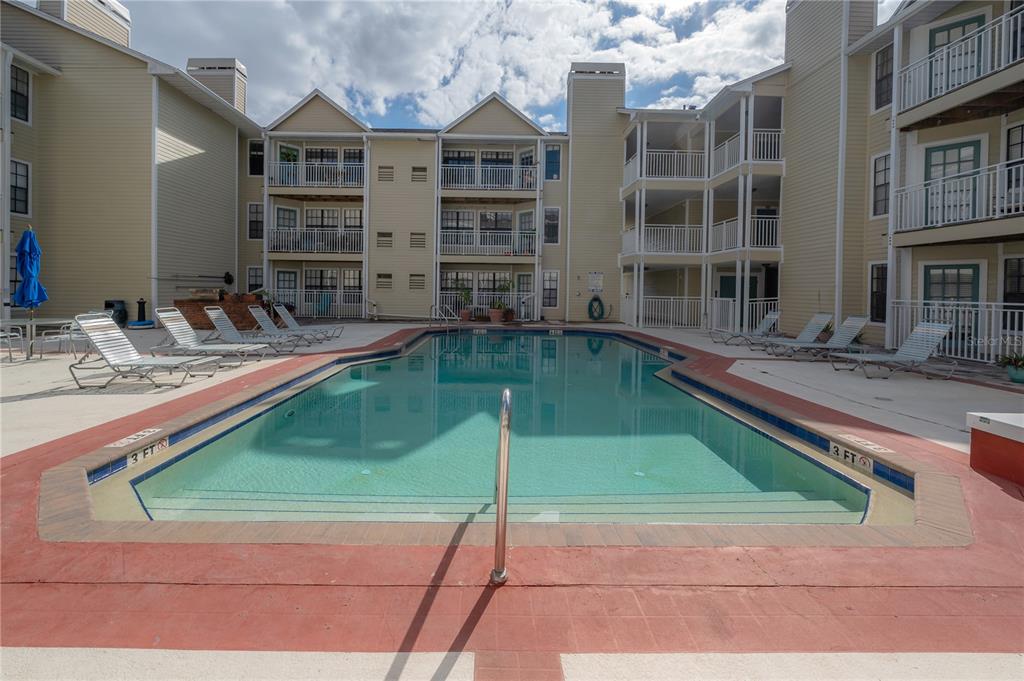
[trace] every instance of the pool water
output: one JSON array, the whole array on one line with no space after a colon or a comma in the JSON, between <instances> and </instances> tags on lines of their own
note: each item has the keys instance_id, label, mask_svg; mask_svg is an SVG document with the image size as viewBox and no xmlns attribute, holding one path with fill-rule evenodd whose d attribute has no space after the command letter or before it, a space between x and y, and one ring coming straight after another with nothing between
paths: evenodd
<instances>
[{"instance_id":1,"label":"pool water","mask_svg":"<svg viewBox=\"0 0 1024 681\"><path fill-rule=\"evenodd\" d=\"M865 490L654 376L668 364L656 356L609 337L494 333L487 335L453 334L430 337L408 355L344 369L153 475L135 482L136 491L152 518L160 520L492 521L499 396L507 386L512 393L509 518L515 522L736 523L859 523L868 504Z\"/></svg>"}]
</instances>

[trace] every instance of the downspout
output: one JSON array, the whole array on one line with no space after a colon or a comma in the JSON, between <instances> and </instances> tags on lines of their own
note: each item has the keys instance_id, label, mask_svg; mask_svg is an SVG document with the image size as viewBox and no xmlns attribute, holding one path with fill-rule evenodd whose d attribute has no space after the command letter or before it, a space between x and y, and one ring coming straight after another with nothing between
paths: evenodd
<instances>
[{"instance_id":1,"label":"downspout","mask_svg":"<svg viewBox=\"0 0 1024 681\"><path fill-rule=\"evenodd\" d=\"M239 168L241 161L239 154L239 130L236 125L234 136L235 149L234 158L235 176L234 205L234 231L233 229L235 252L235 264L234 269L236 276L236 292L240 292L239 282L241 278L242 274L239 267L239 245L241 238L241 227L239 223ZM248 293L246 280L244 292Z\"/></svg>"},{"instance_id":2,"label":"downspout","mask_svg":"<svg viewBox=\"0 0 1024 681\"><path fill-rule=\"evenodd\" d=\"M371 195L370 191L371 181L371 140L363 134L364 153L363 188L363 247L362 270L362 293L363 315L364 319L369 317L369 267L370 223Z\"/></svg>"},{"instance_id":3,"label":"downspout","mask_svg":"<svg viewBox=\"0 0 1024 681\"><path fill-rule=\"evenodd\" d=\"M2 262L3 272L0 278L0 295L2 295L2 310L0 318L9 319L11 310L10 267L11 239L9 201L10 181L11 129L10 96L2 96L0 100L0 122L2 129L0 136L0 151L3 155L0 159L0 206L0 232L2 232ZM6 49L2 49L2 73L0 73L0 92L10 93L10 76L13 53Z\"/></svg>"},{"instance_id":4,"label":"downspout","mask_svg":"<svg viewBox=\"0 0 1024 681\"><path fill-rule=\"evenodd\" d=\"M159 298L158 265L158 161L157 156L159 113L159 78L153 74L151 90L151 123L152 127L151 148L151 217L150 234L151 242L150 247L151 251L150 268L151 272L150 289L151 310L155 310L160 304Z\"/></svg>"},{"instance_id":5,"label":"downspout","mask_svg":"<svg viewBox=\"0 0 1024 681\"><path fill-rule=\"evenodd\" d=\"M570 268L572 221L572 163L573 155L572 151L573 145L572 127L573 107L573 89L570 81L568 89L567 104L567 134L568 138L567 151L567 158L561 159L567 170L564 178L567 183L566 216L566 247L564 281L565 296L564 301L565 308L564 317L565 322L569 321L570 300L569 296L570 284ZM544 170L546 178L546 150L545 153L545 166ZM568 81L572 80L571 72Z\"/></svg>"},{"instance_id":6,"label":"downspout","mask_svg":"<svg viewBox=\"0 0 1024 681\"><path fill-rule=\"evenodd\" d=\"M440 306L439 270L440 266L440 185L442 168L441 167L441 147L442 141L439 134L435 139L435 185L433 206L434 210L433 231L434 240L432 257L433 263L433 298L435 306Z\"/></svg>"},{"instance_id":7,"label":"downspout","mask_svg":"<svg viewBox=\"0 0 1024 681\"><path fill-rule=\"evenodd\" d=\"M834 329L841 321L842 315L844 240L845 177L848 93L848 59L845 50L849 29L849 17L850 7L849 3L842 3L842 18L841 41L839 53L840 65L840 84L837 176L835 244L835 282L833 319Z\"/></svg>"},{"instance_id":8,"label":"downspout","mask_svg":"<svg viewBox=\"0 0 1024 681\"><path fill-rule=\"evenodd\" d=\"M895 329L893 317L895 309L893 304L896 298L897 283L896 260L896 252L894 246L894 234L897 217L896 186L900 177L901 155L899 130L896 124L896 111L902 95L898 76L902 57L902 24L897 24L893 30L893 88L890 109L890 164L889 207L887 223L887 265L886 288L885 347L892 348L896 346Z\"/></svg>"},{"instance_id":9,"label":"downspout","mask_svg":"<svg viewBox=\"0 0 1024 681\"><path fill-rule=\"evenodd\" d=\"M275 224L268 188L269 182L269 166L272 156L272 141L265 130L262 134L263 148L263 203L264 207L263 216L262 245L263 287L266 290L276 291L276 282L272 282L269 261L269 253L268 249L270 228Z\"/></svg>"}]
</instances>

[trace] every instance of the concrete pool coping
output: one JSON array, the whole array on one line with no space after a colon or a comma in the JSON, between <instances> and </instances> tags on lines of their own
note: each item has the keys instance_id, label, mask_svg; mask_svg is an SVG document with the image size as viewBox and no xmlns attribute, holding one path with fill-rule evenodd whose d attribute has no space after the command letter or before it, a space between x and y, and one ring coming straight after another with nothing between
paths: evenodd
<instances>
[{"instance_id":1,"label":"concrete pool coping","mask_svg":"<svg viewBox=\"0 0 1024 681\"><path fill-rule=\"evenodd\" d=\"M671 525L520 523L510 524L510 543L515 546L561 547L568 546L831 546L842 547L963 546L972 542L972 532L958 477L940 471L908 455L883 447L884 453L872 448L870 455L914 479L914 517L912 523L848 525ZM259 544L383 544L437 546L458 533L462 544L484 546L493 544L492 524L366 522L97 520L87 474L126 454L126 445L97 448L44 471L40 480L38 526L40 539L57 542L149 542ZM184 432L221 415L236 412L243 406L282 386L289 386L336 366L339 360L366 361L401 354L440 329L427 327L402 331L370 346L353 351L307 356L280 364L272 377L250 379L242 389L149 427L160 430L131 441L130 453L158 445L170 433ZM707 388L739 396L747 404L776 415L830 441L843 441L855 452L859 446L849 438L851 427L813 418L701 371L702 363L717 357L696 349L638 332L594 326L565 327L572 333L595 333L620 338L658 354L685 356L670 367L673 375L665 380L683 388L675 377L695 376ZM709 395L697 395L715 407L751 422L791 448L802 444L791 435L734 410ZM474 327L516 333L515 327ZM684 391L695 394L692 385Z\"/></svg>"}]
</instances>

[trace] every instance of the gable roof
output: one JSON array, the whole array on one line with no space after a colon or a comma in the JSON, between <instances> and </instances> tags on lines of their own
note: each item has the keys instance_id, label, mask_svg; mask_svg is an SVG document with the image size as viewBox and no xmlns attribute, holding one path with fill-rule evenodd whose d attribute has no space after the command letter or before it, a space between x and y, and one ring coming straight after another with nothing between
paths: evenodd
<instances>
[{"instance_id":1,"label":"gable roof","mask_svg":"<svg viewBox=\"0 0 1024 681\"><path fill-rule=\"evenodd\" d=\"M439 132L442 134L449 132L458 125L488 104L493 101L497 101L538 133L540 135L548 135L547 131L541 128L522 112L505 99L504 97L495 91L490 94L456 119L450 123Z\"/></svg>"},{"instance_id":2,"label":"gable roof","mask_svg":"<svg viewBox=\"0 0 1024 681\"><path fill-rule=\"evenodd\" d=\"M363 123L342 107L318 88L315 88L292 107L267 126L267 130L272 130L289 118L314 98L319 98L364 132L370 132L370 128Z\"/></svg>"}]
</instances>

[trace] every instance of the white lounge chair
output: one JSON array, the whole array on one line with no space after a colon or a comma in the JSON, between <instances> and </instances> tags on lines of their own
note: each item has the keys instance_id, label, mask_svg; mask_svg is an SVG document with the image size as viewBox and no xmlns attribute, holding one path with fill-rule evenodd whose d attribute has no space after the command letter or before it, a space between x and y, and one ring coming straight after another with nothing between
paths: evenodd
<instances>
[{"instance_id":1,"label":"white lounge chair","mask_svg":"<svg viewBox=\"0 0 1024 681\"><path fill-rule=\"evenodd\" d=\"M100 355L99 359L87 360L86 355L68 367L78 388L93 387L83 384L79 379L78 372L99 370L108 368L115 373L101 387L106 388L114 379L133 377L150 381L154 386L171 385L175 387L182 385L187 378L197 376L212 376L218 369L219 356L143 357L124 333L108 315L100 313L76 315L75 320L79 328ZM162 384L153 379L153 374L161 370L167 370L169 374L178 371L182 372L182 379L176 383ZM196 372L195 367L213 364L209 372Z\"/></svg>"},{"instance_id":2,"label":"white lounge chair","mask_svg":"<svg viewBox=\"0 0 1024 681\"><path fill-rule=\"evenodd\" d=\"M233 342L215 343L204 343L177 307L165 307L155 309L155 314L167 332L171 342L154 346L151 350L154 355L158 352L169 354L197 354L201 355L216 354L234 356L242 363L252 355L258 360L262 359L270 349L269 345L262 343L237 343Z\"/></svg>"},{"instance_id":3,"label":"white lounge chair","mask_svg":"<svg viewBox=\"0 0 1024 681\"><path fill-rule=\"evenodd\" d=\"M222 308L215 306L205 306L204 310L215 327L215 333L209 340L219 338L229 343L253 343L264 344L270 347L275 353L294 352L300 340L293 336L287 336L256 334L251 332L244 335L236 328Z\"/></svg>"},{"instance_id":4,"label":"white lounge chair","mask_svg":"<svg viewBox=\"0 0 1024 681\"><path fill-rule=\"evenodd\" d=\"M832 320L832 315L828 313L819 313L812 316L798 335L792 340L796 343L809 343L816 342L819 335L822 333ZM750 344L752 348L765 347L769 345L786 339L779 337L770 337L772 338L751 339Z\"/></svg>"},{"instance_id":5,"label":"white lounge chair","mask_svg":"<svg viewBox=\"0 0 1024 681\"><path fill-rule=\"evenodd\" d=\"M804 342L794 339L775 339L767 343L766 350L771 354L778 356L792 356L797 353L806 352L814 359L832 352L851 351L854 347L855 341L869 320L867 316L849 316L826 342Z\"/></svg>"},{"instance_id":6,"label":"white lounge chair","mask_svg":"<svg viewBox=\"0 0 1024 681\"><path fill-rule=\"evenodd\" d=\"M952 323L920 322L894 353L848 353L844 352L830 353L829 358L834 369L855 371L859 366L867 379L872 378L867 369L868 364L886 368L888 372L880 377L886 378L899 371L917 371L929 379L933 377L923 369L926 363L952 328ZM950 378L956 370L958 365L956 361L952 359L950 372L942 376L943 380Z\"/></svg>"},{"instance_id":7,"label":"white lounge chair","mask_svg":"<svg viewBox=\"0 0 1024 681\"><path fill-rule=\"evenodd\" d=\"M297 332L286 329L278 328L262 306L258 305L249 305L248 309L250 313L256 321L259 328L259 332L269 336L289 337L298 338L300 342L307 346L322 340L312 333Z\"/></svg>"},{"instance_id":8,"label":"white lounge chair","mask_svg":"<svg viewBox=\"0 0 1024 681\"><path fill-rule=\"evenodd\" d=\"M709 333L711 340L716 343L730 344L734 341L751 343L751 341L770 337L778 321L779 315L778 311L771 311L766 313L753 331L744 333L726 332L711 330Z\"/></svg>"},{"instance_id":9,"label":"white lounge chair","mask_svg":"<svg viewBox=\"0 0 1024 681\"><path fill-rule=\"evenodd\" d=\"M314 333L325 340L340 337L344 330L344 325L300 325L294 318L285 305L278 303L273 305L274 310L286 325L287 329L295 331Z\"/></svg>"}]
</instances>

